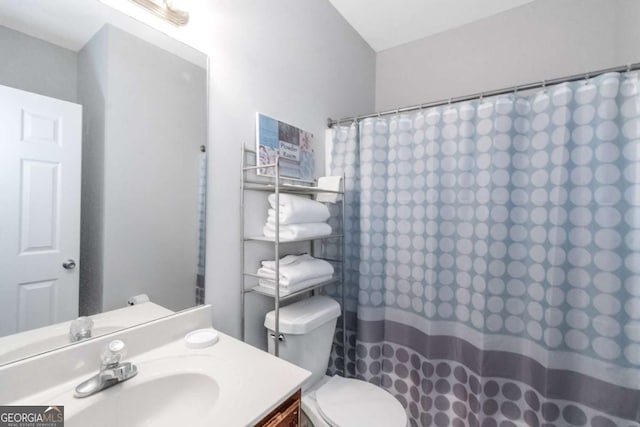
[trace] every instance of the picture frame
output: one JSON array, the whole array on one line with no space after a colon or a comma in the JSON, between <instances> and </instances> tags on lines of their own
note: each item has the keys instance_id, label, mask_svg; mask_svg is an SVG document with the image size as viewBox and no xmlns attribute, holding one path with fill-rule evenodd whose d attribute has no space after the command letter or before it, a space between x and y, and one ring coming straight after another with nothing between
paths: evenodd
<instances>
[{"instance_id":1,"label":"picture frame","mask_svg":"<svg viewBox=\"0 0 640 427\"><path fill-rule=\"evenodd\" d=\"M256 113L256 142L257 166L265 166L257 168L257 174L264 176L275 176L276 168L274 166L279 156L280 160L279 168L281 177L293 180L313 183L315 176L315 157L313 148L314 134L261 113Z\"/></svg>"}]
</instances>

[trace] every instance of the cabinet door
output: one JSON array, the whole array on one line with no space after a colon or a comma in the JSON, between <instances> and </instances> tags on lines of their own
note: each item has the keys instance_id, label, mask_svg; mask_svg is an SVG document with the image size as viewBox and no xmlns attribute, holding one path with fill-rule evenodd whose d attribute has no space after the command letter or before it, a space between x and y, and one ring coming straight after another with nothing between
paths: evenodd
<instances>
[{"instance_id":1,"label":"cabinet door","mask_svg":"<svg viewBox=\"0 0 640 427\"><path fill-rule=\"evenodd\" d=\"M300 424L300 406L301 392L298 391L281 405L273 411L264 419L255 426L259 427L298 427Z\"/></svg>"},{"instance_id":2,"label":"cabinet door","mask_svg":"<svg viewBox=\"0 0 640 427\"><path fill-rule=\"evenodd\" d=\"M300 409L299 402L295 402L291 406L281 413L274 419L265 426L267 427L298 427L300 418Z\"/></svg>"}]
</instances>

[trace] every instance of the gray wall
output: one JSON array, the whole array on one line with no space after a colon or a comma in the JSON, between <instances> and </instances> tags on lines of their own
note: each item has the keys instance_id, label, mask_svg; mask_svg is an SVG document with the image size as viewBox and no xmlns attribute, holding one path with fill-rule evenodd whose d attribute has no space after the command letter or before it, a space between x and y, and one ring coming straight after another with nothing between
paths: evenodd
<instances>
[{"instance_id":1,"label":"gray wall","mask_svg":"<svg viewBox=\"0 0 640 427\"><path fill-rule=\"evenodd\" d=\"M145 292L156 302L175 311L194 306L198 253L198 192L201 146L206 143L206 70L116 28L110 25L108 43L108 96L106 116L105 173L105 230L104 249L105 311L119 307L132 295Z\"/></svg>"},{"instance_id":2,"label":"gray wall","mask_svg":"<svg viewBox=\"0 0 640 427\"><path fill-rule=\"evenodd\" d=\"M210 116L210 149L207 233L206 301L214 306L214 327L236 336L240 335L240 267L239 194L238 188L241 144L255 148L255 112L262 112L312 132L316 139L317 170L322 176L324 155L324 132L327 117L338 117L371 111L374 106L375 54L369 46L326 0L282 0L275 2L259 2L248 0L223 0L205 3L208 10L202 18L214 19L211 23L193 20L206 39L206 51L211 57ZM263 325L264 313L273 307L273 301L264 298L264 305L247 307L247 332L249 336L265 336ZM248 211L250 217L266 218L265 211Z\"/></svg>"},{"instance_id":3,"label":"gray wall","mask_svg":"<svg viewBox=\"0 0 640 427\"><path fill-rule=\"evenodd\" d=\"M531 3L471 24L378 53L376 69L376 110L385 110L546 79L640 61L640 28L640 2L632 0L538 0Z\"/></svg>"},{"instance_id":4,"label":"gray wall","mask_svg":"<svg viewBox=\"0 0 640 427\"><path fill-rule=\"evenodd\" d=\"M615 60L620 64L627 62L639 62L640 60L640 2L636 0L617 0L618 5L617 16L617 26L615 32L616 36L615 55Z\"/></svg>"},{"instance_id":5,"label":"gray wall","mask_svg":"<svg viewBox=\"0 0 640 427\"><path fill-rule=\"evenodd\" d=\"M240 145L255 146L255 113L259 111L315 133L319 174L323 173L324 147L324 133L327 118L369 112L374 108L375 53L368 45L326 0L287 0L257 2L250 0L218 0L214 2L192 2L191 20L188 26L170 34L208 54L210 59L209 164L207 230L206 301L214 306L214 327L236 336L240 335L240 242L239 215ZM251 313L250 326L262 334L263 311L255 309ZM249 215L266 215L265 212L250 212Z\"/></svg>"},{"instance_id":6,"label":"gray wall","mask_svg":"<svg viewBox=\"0 0 640 427\"><path fill-rule=\"evenodd\" d=\"M0 84L27 91L68 101L76 102L77 98L76 80L77 72L77 54L74 52L10 29L0 25L0 59L2 63L0 67Z\"/></svg>"},{"instance_id":7,"label":"gray wall","mask_svg":"<svg viewBox=\"0 0 640 427\"><path fill-rule=\"evenodd\" d=\"M242 0L191 1L189 24L182 29L158 24L166 33L209 55L209 110L206 289L206 302L213 304L214 326L222 331L236 336L240 336L240 242L239 217L240 148L242 144L253 148L255 144L255 113L259 111L313 132L316 137L318 174L324 171L324 133L327 118L370 112L374 107L375 71L375 53L327 0L289 0L267 1ZM263 333L262 323L264 312L255 309L249 322L259 335ZM265 212L249 212L249 215L267 216Z\"/></svg>"},{"instance_id":8,"label":"gray wall","mask_svg":"<svg viewBox=\"0 0 640 427\"><path fill-rule=\"evenodd\" d=\"M103 268L104 222L105 199L104 195L105 153L105 112L107 93L107 30L104 26L78 53L78 102L83 105L83 139L82 162L81 219L80 291L80 315L90 315L103 311L103 296L104 272Z\"/></svg>"},{"instance_id":9,"label":"gray wall","mask_svg":"<svg viewBox=\"0 0 640 427\"><path fill-rule=\"evenodd\" d=\"M83 246L92 249L102 245L102 252L89 255L82 279L87 296L98 293L97 287L101 288L102 311L124 306L129 296L147 292L151 300L173 310L180 310L194 305L198 253L198 191L200 146L206 143L206 70L186 61L112 26L107 25L81 52L81 80L96 80L98 85L86 91L81 84L80 97L88 111L85 129L85 156L83 208L103 211L89 220L83 233Z\"/></svg>"}]
</instances>

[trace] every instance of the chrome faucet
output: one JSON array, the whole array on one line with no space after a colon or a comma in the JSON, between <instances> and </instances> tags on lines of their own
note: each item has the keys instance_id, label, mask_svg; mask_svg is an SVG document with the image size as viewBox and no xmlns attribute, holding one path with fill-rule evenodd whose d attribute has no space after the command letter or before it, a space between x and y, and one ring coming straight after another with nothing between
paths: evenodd
<instances>
[{"instance_id":1,"label":"chrome faucet","mask_svg":"<svg viewBox=\"0 0 640 427\"><path fill-rule=\"evenodd\" d=\"M115 340L110 342L101 355L101 366L100 371L96 375L81 383L75 389L74 397L81 398L87 397L112 386L132 378L137 374L137 367L130 362L120 363L126 353L126 347L123 341L119 340Z\"/></svg>"},{"instance_id":2,"label":"chrome faucet","mask_svg":"<svg viewBox=\"0 0 640 427\"><path fill-rule=\"evenodd\" d=\"M94 323L92 319L88 317L79 317L70 323L70 327L69 334L70 342L77 342L86 339L90 338L92 335L92 328Z\"/></svg>"}]
</instances>

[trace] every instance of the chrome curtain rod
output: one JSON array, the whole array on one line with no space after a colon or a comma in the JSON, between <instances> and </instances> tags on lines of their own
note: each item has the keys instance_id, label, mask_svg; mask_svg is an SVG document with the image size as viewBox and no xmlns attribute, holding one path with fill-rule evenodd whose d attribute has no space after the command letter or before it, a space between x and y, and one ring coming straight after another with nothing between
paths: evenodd
<instances>
[{"instance_id":1,"label":"chrome curtain rod","mask_svg":"<svg viewBox=\"0 0 640 427\"><path fill-rule=\"evenodd\" d=\"M329 118L326 125L330 128L337 124L344 123L349 123L363 119L389 115L420 110L426 108L435 107L455 103L467 101L517 92L541 88L545 88L546 86L592 78L602 74L613 72L628 72L640 69L640 63L629 64L629 65L613 67L605 69L558 78L547 80L490 91L477 93L465 96L450 98L433 102L421 104L359 116L343 118L336 120Z\"/></svg>"}]
</instances>

